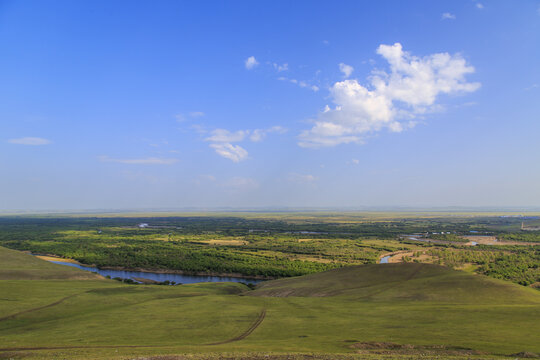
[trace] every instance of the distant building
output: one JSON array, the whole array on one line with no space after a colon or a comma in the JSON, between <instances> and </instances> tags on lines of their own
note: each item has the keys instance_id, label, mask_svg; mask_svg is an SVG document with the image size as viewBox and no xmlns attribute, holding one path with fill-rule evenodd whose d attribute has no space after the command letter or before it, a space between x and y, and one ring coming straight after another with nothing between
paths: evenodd
<instances>
[{"instance_id":1,"label":"distant building","mask_svg":"<svg viewBox=\"0 0 540 360\"><path fill-rule=\"evenodd\" d=\"M141 223L137 226L140 228L146 228L150 225L147 223Z\"/></svg>"}]
</instances>

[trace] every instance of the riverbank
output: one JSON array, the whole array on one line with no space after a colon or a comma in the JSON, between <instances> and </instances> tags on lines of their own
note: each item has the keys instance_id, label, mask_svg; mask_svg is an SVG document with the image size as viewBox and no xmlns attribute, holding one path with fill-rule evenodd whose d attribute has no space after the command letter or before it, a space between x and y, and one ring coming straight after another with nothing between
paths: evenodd
<instances>
[{"instance_id":1,"label":"riverbank","mask_svg":"<svg viewBox=\"0 0 540 360\"><path fill-rule=\"evenodd\" d=\"M109 266L98 267L94 264L90 265L79 262L73 259L59 257L52 254L39 254L31 253L31 255L43 260L51 262L59 262L79 265L85 267L91 268L92 267L102 270L107 270L131 272L178 275L207 277L230 278L237 278L249 280L256 280L260 281L277 279L276 277L272 277L257 275L246 275L239 273L206 272L193 272L171 269L156 269L132 268Z\"/></svg>"},{"instance_id":2,"label":"riverbank","mask_svg":"<svg viewBox=\"0 0 540 360\"><path fill-rule=\"evenodd\" d=\"M44 255L30 254L32 255L39 259L51 262L62 262L76 264L80 265L84 265L77 261L76 260L63 258L51 255Z\"/></svg>"}]
</instances>

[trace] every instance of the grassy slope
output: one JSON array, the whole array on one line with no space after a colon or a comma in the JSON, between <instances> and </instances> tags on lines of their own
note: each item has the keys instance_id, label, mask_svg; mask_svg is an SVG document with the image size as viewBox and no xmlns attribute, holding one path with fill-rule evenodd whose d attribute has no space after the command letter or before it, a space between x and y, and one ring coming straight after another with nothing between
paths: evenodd
<instances>
[{"instance_id":1,"label":"grassy slope","mask_svg":"<svg viewBox=\"0 0 540 360\"><path fill-rule=\"evenodd\" d=\"M20 252L2 247L0 247L0 280L36 280L45 279L49 280L53 279L64 280L96 280L101 278L101 276L75 268L68 268L59 266L55 264L44 261Z\"/></svg>"},{"instance_id":2,"label":"grassy slope","mask_svg":"<svg viewBox=\"0 0 540 360\"><path fill-rule=\"evenodd\" d=\"M466 304L540 304L540 295L537 291L511 283L450 269L436 265L417 263L395 263L389 264L354 266L298 277L277 280L260 284L257 289L248 295L255 296L287 297L296 296L322 297L333 296L345 296L372 301L435 301L439 303Z\"/></svg>"},{"instance_id":3,"label":"grassy slope","mask_svg":"<svg viewBox=\"0 0 540 360\"><path fill-rule=\"evenodd\" d=\"M524 351L540 352L539 337L540 295L535 291L512 284L429 265L415 264L391 264L348 268L302 277L268 282L255 291L237 296L248 289L240 284L196 284L171 287L157 286L130 286L107 280L76 281L40 280L0 280L0 328L0 348L11 348L81 346L87 348L32 350L4 350L11 357L22 356L52 358L70 357L89 358L126 358L126 356L175 353L265 352L269 351L294 352L351 353L350 344L356 342L391 342L403 344L460 346L497 354L508 354ZM10 266L37 267L36 259L24 254L14 262L12 253L0 249L0 270ZM204 345L238 337L255 322L265 308L266 316L260 326L244 340L218 345ZM42 308L9 318L4 317L37 307ZM75 295L54 306L42 307L71 295ZM63 273L71 268L54 265ZM136 348L122 347L134 345L147 347Z\"/></svg>"}]
</instances>

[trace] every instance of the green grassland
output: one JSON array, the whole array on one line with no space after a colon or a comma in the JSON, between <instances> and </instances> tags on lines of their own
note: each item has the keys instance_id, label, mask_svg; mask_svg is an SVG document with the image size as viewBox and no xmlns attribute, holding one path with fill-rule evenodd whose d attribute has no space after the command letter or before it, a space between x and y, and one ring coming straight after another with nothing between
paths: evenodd
<instances>
[{"instance_id":1,"label":"green grassland","mask_svg":"<svg viewBox=\"0 0 540 360\"><path fill-rule=\"evenodd\" d=\"M310 274L344 266L377 263L382 256L399 251L413 251L420 256L404 256L402 260L433 263L464 269L527 286L540 286L540 231L521 231L522 222L534 225L538 220L531 213L524 217L509 213L416 213L311 212L307 213L237 213L131 214L94 214L23 216L0 216L0 245L13 249L59 256L76 260L84 264L129 269L162 270L201 274L241 274L248 277L278 278ZM467 246L468 240L462 237L469 234L490 235L505 241L519 242L512 245L491 245ZM402 235L415 233L428 234L439 243L411 241ZM151 224L146 228L138 228L139 223Z\"/></svg>"},{"instance_id":2,"label":"green grassland","mask_svg":"<svg viewBox=\"0 0 540 360\"><path fill-rule=\"evenodd\" d=\"M61 268L54 264L46 262L20 252L0 247L0 257L2 261L0 263L0 280L22 279L31 280L36 280L45 279L50 280L55 279L62 280L70 279L85 280L100 279L102 276L74 268L65 269Z\"/></svg>"},{"instance_id":3,"label":"green grassland","mask_svg":"<svg viewBox=\"0 0 540 360\"><path fill-rule=\"evenodd\" d=\"M286 358L284 354L292 358L392 358L396 359L427 358L451 359L464 358L492 359L523 352L540 353L540 293L536 290L499 280L428 264L412 263L350 266L310 275L264 282L254 290L238 283L206 283L176 286L129 285L106 279L80 278L78 270L45 262L23 253L0 248L0 358L56 359L61 358L98 359L125 359L171 355L165 359L186 358ZM51 279L37 278L29 270L49 272ZM22 270L14 275L3 275L12 270Z\"/></svg>"}]
</instances>

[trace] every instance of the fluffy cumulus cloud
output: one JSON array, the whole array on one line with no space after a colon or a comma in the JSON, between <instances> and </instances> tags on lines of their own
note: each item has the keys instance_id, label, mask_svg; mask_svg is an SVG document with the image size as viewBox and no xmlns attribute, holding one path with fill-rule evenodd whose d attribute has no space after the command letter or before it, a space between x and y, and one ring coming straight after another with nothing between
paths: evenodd
<instances>
[{"instance_id":1,"label":"fluffy cumulus cloud","mask_svg":"<svg viewBox=\"0 0 540 360\"><path fill-rule=\"evenodd\" d=\"M339 66L340 71L342 72L345 77L346 78L350 77L350 76L354 70L355 69L351 66L343 63L340 63Z\"/></svg>"},{"instance_id":2,"label":"fluffy cumulus cloud","mask_svg":"<svg viewBox=\"0 0 540 360\"><path fill-rule=\"evenodd\" d=\"M259 65L259 63L254 56L249 56L245 61L245 65L246 69L250 70L254 68Z\"/></svg>"},{"instance_id":3,"label":"fluffy cumulus cloud","mask_svg":"<svg viewBox=\"0 0 540 360\"><path fill-rule=\"evenodd\" d=\"M18 138L10 139L9 138L8 143L20 145L28 145L33 146L46 145L51 144L51 141L47 139L36 137L24 137L22 138Z\"/></svg>"},{"instance_id":4,"label":"fluffy cumulus cloud","mask_svg":"<svg viewBox=\"0 0 540 360\"><path fill-rule=\"evenodd\" d=\"M470 83L465 80L466 75L475 71L460 54L437 53L423 57L414 56L403 50L401 44L397 43L393 45L380 45L376 52L389 63L390 72L373 71L368 86L362 86L355 78L337 82L329 90L334 107L326 106L314 121L312 128L301 133L299 137L299 145L303 147L312 147L333 146L346 143L362 143L364 138L368 135L384 129L399 133L405 128L414 126L416 118L434 108L437 97L442 94L473 92L480 87L480 83Z\"/></svg>"},{"instance_id":5,"label":"fluffy cumulus cloud","mask_svg":"<svg viewBox=\"0 0 540 360\"><path fill-rule=\"evenodd\" d=\"M235 145L232 143L240 142L248 139L253 142L260 142L269 134L273 133L282 134L288 130L280 126L274 126L266 129L244 130L239 130L234 132L224 129L216 129L211 132L210 136L205 139L206 141L211 142L210 147L214 149L217 154L232 161L237 163L247 159L248 157L248 151L239 145Z\"/></svg>"}]
</instances>

